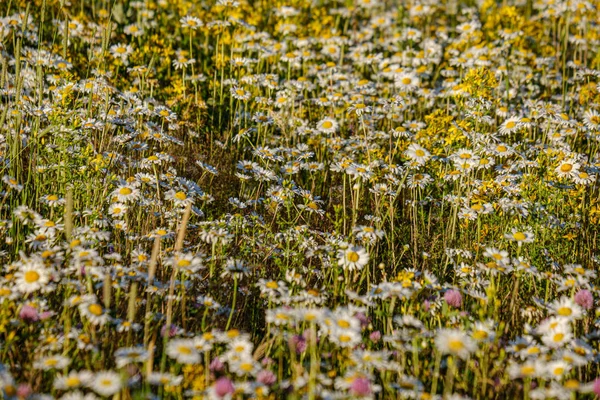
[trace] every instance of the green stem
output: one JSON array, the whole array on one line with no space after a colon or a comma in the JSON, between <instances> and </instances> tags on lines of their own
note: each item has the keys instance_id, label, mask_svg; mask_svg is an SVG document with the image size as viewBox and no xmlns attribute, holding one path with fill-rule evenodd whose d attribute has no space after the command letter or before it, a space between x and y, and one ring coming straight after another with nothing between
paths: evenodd
<instances>
[{"instance_id":1,"label":"green stem","mask_svg":"<svg viewBox=\"0 0 600 400\"><path fill-rule=\"evenodd\" d=\"M237 288L238 284L237 277L234 277L234 283L233 294L232 305L231 309L227 323L225 330L229 330L229 329L232 319L235 309L236 302L237 296Z\"/></svg>"}]
</instances>

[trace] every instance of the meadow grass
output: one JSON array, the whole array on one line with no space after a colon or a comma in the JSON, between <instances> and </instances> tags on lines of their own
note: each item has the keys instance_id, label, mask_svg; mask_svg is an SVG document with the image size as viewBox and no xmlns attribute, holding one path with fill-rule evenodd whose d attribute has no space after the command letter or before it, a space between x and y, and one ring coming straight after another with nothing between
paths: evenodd
<instances>
[{"instance_id":1,"label":"meadow grass","mask_svg":"<svg viewBox=\"0 0 600 400\"><path fill-rule=\"evenodd\" d=\"M600 168L600 2L596 0L470 1L392 0L138 0L2 0L0 4L0 395L4 399L153 399L157 398L232 399L571 399L600 397L598 284L600 206L597 178Z\"/></svg>"}]
</instances>

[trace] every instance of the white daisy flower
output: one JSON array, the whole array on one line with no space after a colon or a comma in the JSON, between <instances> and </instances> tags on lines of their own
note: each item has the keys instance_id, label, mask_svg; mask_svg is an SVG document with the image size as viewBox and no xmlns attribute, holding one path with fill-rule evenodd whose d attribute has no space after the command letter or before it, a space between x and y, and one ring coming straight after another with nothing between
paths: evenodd
<instances>
[{"instance_id":1,"label":"white daisy flower","mask_svg":"<svg viewBox=\"0 0 600 400\"><path fill-rule=\"evenodd\" d=\"M476 343L463 331L452 329L441 329L438 333L435 339L435 343L437 350L443 354L450 354L465 359L478 348L477 347Z\"/></svg>"},{"instance_id":2,"label":"white daisy flower","mask_svg":"<svg viewBox=\"0 0 600 400\"><path fill-rule=\"evenodd\" d=\"M15 287L21 292L26 294L38 291L48 284L51 276L50 271L39 262L33 260L23 265L19 271L15 275Z\"/></svg>"},{"instance_id":3,"label":"white daisy flower","mask_svg":"<svg viewBox=\"0 0 600 400\"><path fill-rule=\"evenodd\" d=\"M188 16L181 18L179 22L180 22L182 28L188 28L192 30L195 30L203 26L203 23L199 18L191 16Z\"/></svg>"},{"instance_id":4,"label":"white daisy flower","mask_svg":"<svg viewBox=\"0 0 600 400\"><path fill-rule=\"evenodd\" d=\"M524 243L532 243L534 240L534 235L531 231L527 230L521 230L517 228L513 228L510 233L505 234L504 237L509 240L517 242L519 247Z\"/></svg>"},{"instance_id":5,"label":"white daisy flower","mask_svg":"<svg viewBox=\"0 0 600 400\"><path fill-rule=\"evenodd\" d=\"M108 320L108 315L104 311L103 307L98 303L94 300L90 302L85 302L81 303L78 307L82 317L86 319L94 325L104 325Z\"/></svg>"},{"instance_id":6,"label":"white daisy flower","mask_svg":"<svg viewBox=\"0 0 600 400\"><path fill-rule=\"evenodd\" d=\"M581 307L570 298L565 296L564 296L557 300L556 300L549 305L551 312L559 318L562 318L571 321L575 320L581 317L583 314Z\"/></svg>"},{"instance_id":7,"label":"white daisy flower","mask_svg":"<svg viewBox=\"0 0 600 400\"><path fill-rule=\"evenodd\" d=\"M120 391L122 387L122 384L120 375L112 371L100 371L95 374L93 378L92 382L89 386L93 391L102 396L107 397L114 395Z\"/></svg>"},{"instance_id":8,"label":"white daisy flower","mask_svg":"<svg viewBox=\"0 0 600 400\"><path fill-rule=\"evenodd\" d=\"M574 160L565 160L559 165L554 169L558 177L573 178L578 175L581 165Z\"/></svg>"},{"instance_id":9,"label":"white daisy flower","mask_svg":"<svg viewBox=\"0 0 600 400\"><path fill-rule=\"evenodd\" d=\"M410 160L415 162L420 165L424 164L430 159L431 155L429 151L417 144L413 143L408 148L405 152L405 156L409 158Z\"/></svg>"},{"instance_id":10,"label":"white daisy flower","mask_svg":"<svg viewBox=\"0 0 600 400\"><path fill-rule=\"evenodd\" d=\"M335 133L337 131L338 125L337 121L331 118L325 118L323 119L317 123L317 129L322 132L325 133L332 134L330 133Z\"/></svg>"},{"instance_id":11,"label":"white daisy flower","mask_svg":"<svg viewBox=\"0 0 600 400\"><path fill-rule=\"evenodd\" d=\"M193 339L174 339L168 342L166 351L168 356L174 359L179 363L184 364L197 364L200 360L200 355L197 350Z\"/></svg>"},{"instance_id":12,"label":"white daisy flower","mask_svg":"<svg viewBox=\"0 0 600 400\"><path fill-rule=\"evenodd\" d=\"M72 371L67 375L58 375L55 379L53 384L55 389L60 390L69 390L77 388L88 385L94 375L90 372L85 370L80 372Z\"/></svg>"},{"instance_id":13,"label":"white daisy flower","mask_svg":"<svg viewBox=\"0 0 600 400\"><path fill-rule=\"evenodd\" d=\"M128 202L136 200L139 196L139 191L137 188L127 185L123 185L118 187L112 192L112 196L116 197L119 202Z\"/></svg>"},{"instance_id":14,"label":"white daisy flower","mask_svg":"<svg viewBox=\"0 0 600 400\"><path fill-rule=\"evenodd\" d=\"M401 90L401 91L410 92L418 89L420 82L418 76L413 72L403 72L395 75L395 86Z\"/></svg>"},{"instance_id":15,"label":"white daisy flower","mask_svg":"<svg viewBox=\"0 0 600 400\"><path fill-rule=\"evenodd\" d=\"M369 255L363 247L359 246L352 246L345 249L339 250L338 255L338 265L345 269L352 271L353 270L360 270L368 263L369 259Z\"/></svg>"},{"instance_id":16,"label":"white daisy flower","mask_svg":"<svg viewBox=\"0 0 600 400\"><path fill-rule=\"evenodd\" d=\"M69 358L59 355L55 355L53 356L49 356L39 359L33 363L33 368L40 369L46 371L54 369L59 370L65 368L69 365L71 360Z\"/></svg>"}]
</instances>

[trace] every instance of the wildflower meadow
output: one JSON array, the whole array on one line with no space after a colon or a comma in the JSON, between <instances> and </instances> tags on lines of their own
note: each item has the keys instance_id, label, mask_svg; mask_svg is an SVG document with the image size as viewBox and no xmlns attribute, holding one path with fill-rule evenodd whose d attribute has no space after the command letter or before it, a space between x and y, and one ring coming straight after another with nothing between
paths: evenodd
<instances>
[{"instance_id":1,"label":"wildflower meadow","mask_svg":"<svg viewBox=\"0 0 600 400\"><path fill-rule=\"evenodd\" d=\"M600 245L600 0L0 0L0 398L41 400L276 399L592 399L600 395Z\"/></svg>"}]
</instances>

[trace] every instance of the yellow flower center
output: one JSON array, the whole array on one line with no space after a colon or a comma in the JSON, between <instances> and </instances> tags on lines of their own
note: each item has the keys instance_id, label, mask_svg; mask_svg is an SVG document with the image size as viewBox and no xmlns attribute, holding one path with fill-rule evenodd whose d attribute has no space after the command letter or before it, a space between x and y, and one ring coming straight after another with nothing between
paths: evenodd
<instances>
[{"instance_id":1,"label":"yellow flower center","mask_svg":"<svg viewBox=\"0 0 600 400\"><path fill-rule=\"evenodd\" d=\"M337 323L339 327L344 328L348 328L350 327L350 323L348 321L344 320L339 320Z\"/></svg>"},{"instance_id":2,"label":"yellow flower center","mask_svg":"<svg viewBox=\"0 0 600 400\"><path fill-rule=\"evenodd\" d=\"M4 390L7 394L9 396L14 396L16 393L16 387L10 384L7 384L4 388Z\"/></svg>"},{"instance_id":3,"label":"yellow flower center","mask_svg":"<svg viewBox=\"0 0 600 400\"><path fill-rule=\"evenodd\" d=\"M554 342L561 342L564 338L565 335L562 333L556 333L553 337Z\"/></svg>"},{"instance_id":4,"label":"yellow flower center","mask_svg":"<svg viewBox=\"0 0 600 400\"><path fill-rule=\"evenodd\" d=\"M570 379L566 381L564 386L568 389L575 389L579 388L579 381L578 381L575 379Z\"/></svg>"},{"instance_id":5,"label":"yellow flower center","mask_svg":"<svg viewBox=\"0 0 600 400\"><path fill-rule=\"evenodd\" d=\"M560 307L557 311L558 315L563 316L568 316L572 315L572 309L568 307Z\"/></svg>"},{"instance_id":6,"label":"yellow flower center","mask_svg":"<svg viewBox=\"0 0 600 400\"><path fill-rule=\"evenodd\" d=\"M53 358L51 358L45 361L45 365L48 366L52 367L57 365L58 364L58 360Z\"/></svg>"},{"instance_id":7,"label":"yellow flower center","mask_svg":"<svg viewBox=\"0 0 600 400\"><path fill-rule=\"evenodd\" d=\"M569 172L573 169L573 165L569 163L565 163L560 166L560 170L563 172Z\"/></svg>"},{"instance_id":8,"label":"yellow flower center","mask_svg":"<svg viewBox=\"0 0 600 400\"><path fill-rule=\"evenodd\" d=\"M461 340L453 339L449 341L448 346L451 352L452 352L456 353L460 351L464 348L464 344Z\"/></svg>"},{"instance_id":9,"label":"yellow flower center","mask_svg":"<svg viewBox=\"0 0 600 400\"><path fill-rule=\"evenodd\" d=\"M518 241L522 241L526 239L526 235L522 232L517 232L513 234L513 238Z\"/></svg>"},{"instance_id":10,"label":"yellow flower center","mask_svg":"<svg viewBox=\"0 0 600 400\"><path fill-rule=\"evenodd\" d=\"M349 335L342 334L339 339L340 339L341 342L345 343L350 342L351 338Z\"/></svg>"},{"instance_id":11,"label":"yellow flower center","mask_svg":"<svg viewBox=\"0 0 600 400\"><path fill-rule=\"evenodd\" d=\"M527 376L532 375L535 371L534 367L529 365L521 367L521 374L525 376Z\"/></svg>"},{"instance_id":12,"label":"yellow flower center","mask_svg":"<svg viewBox=\"0 0 600 400\"><path fill-rule=\"evenodd\" d=\"M252 369L252 364L250 363L244 363L240 364L240 369L245 372L250 372Z\"/></svg>"},{"instance_id":13,"label":"yellow flower center","mask_svg":"<svg viewBox=\"0 0 600 400\"><path fill-rule=\"evenodd\" d=\"M478 331L473 332L473 338L477 340L483 340L488 338L488 334L487 332L482 330L478 330Z\"/></svg>"},{"instance_id":14,"label":"yellow flower center","mask_svg":"<svg viewBox=\"0 0 600 400\"><path fill-rule=\"evenodd\" d=\"M360 257L358 253L354 251L350 251L347 255L347 260L353 263L359 262L358 261Z\"/></svg>"},{"instance_id":15,"label":"yellow flower center","mask_svg":"<svg viewBox=\"0 0 600 400\"><path fill-rule=\"evenodd\" d=\"M95 303L88 306L88 311L92 314L96 316L100 316L102 313L102 308L99 304L95 304Z\"/></svg>"},{"instance_id":16,"label":"yellow flower center","mask_svg":"<svg viewBox=\"0 0 600 400\"><path fill-rule=\"evenodd\" d=\"M238 336L239 336L240 333L239 330L235 329L230 329L232 330L227 331L227 336L230 338L234 338Z\"/></svg>"},{"instance_id":17,"label":"yellow flower center","mask_svg":"<svg viewBox=\"0 0 600 400\"><path fill-rule=\"evenodd\" d=\"M79 386L81 382L79 378L75 377L68 377L65 382L68 387L74 387Z\"/></svg>"},{"instance_id":18,"label":"yellow flower center","mask_svg":"<svg viewBox=\"0 0 600 400\"><path fill-rule=\"evenodd\" d=\"M266 283L266 287L270 289L277 289L278 287L278 286L277 282L273 281L270 281Z\"/></svg>"},{"instance_id":19,"label":"yellow flower center","mask_svg":"<svg viewBox=\"0 0 600 400\"><path fill-rule=\"evenodd\" d=\"M32 283L36 282L40 279L40 275L38 272L34 271L28 271L24 274L24 278L27 283Z\"/></svg>"}]
</instances>

